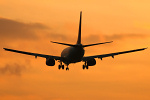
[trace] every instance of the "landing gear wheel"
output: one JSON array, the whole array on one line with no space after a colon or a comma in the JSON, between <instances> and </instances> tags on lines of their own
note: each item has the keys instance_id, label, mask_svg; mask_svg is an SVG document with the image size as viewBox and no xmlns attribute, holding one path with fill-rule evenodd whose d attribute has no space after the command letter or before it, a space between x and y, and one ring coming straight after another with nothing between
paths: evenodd
<instances>
[{"instance_id":1,"label":"landing gear wheel","mask_svg":"<svg viewBox=\"0 0 150 100\"><path fill-rule=\"evenodd\" d=\"M60 64L58 67L59 71L61 68Z\"/></svg>"},{"instance_id":2,"label":"landing gear wheel","mask_svg":"<svg viewBox=\"0 0 150 100\"><path fill-rule=\"evenodd\" d=\"M86 67L87 70L89 68L88 65L83 65L82 69L83 67L83 71Z\"/></svg>"},{"instance_id":3,"label":"landing gear wheel","mask_svg":"<svg viewBox=\"0 0 150 100\"><path fill-rule=\"evenodd\" d=\"M62 69L64 69L64 65L62 65Z\"/></svg>"},{"instance_id":4,"label":"landing gear wheel","mask_svg":"<svg viewBox=\"0 0 150 100\"><path fill-rule=\"evenodd\" d=\"M66 71L70 69L68 68L67 66Z\"/></svg>"},{"instance_id":5,"label":"landing gear wheel","mask_svg":"<svg viewBox=\"0 0 150 100\"><path fill-rule=\"evenodd\" d=\"M87 69L90 67L86 66L86 70Z\"/></svg>"},{"instance_id":6,"label":"landing gear wheel","mask_svg":"<svg viewBox=\"0 0 150 100\"><path fill-rule=\"evenodd\" d=\"M85 69L85 65L84 64L82 68Z\"/></svg>"}]
</instances>

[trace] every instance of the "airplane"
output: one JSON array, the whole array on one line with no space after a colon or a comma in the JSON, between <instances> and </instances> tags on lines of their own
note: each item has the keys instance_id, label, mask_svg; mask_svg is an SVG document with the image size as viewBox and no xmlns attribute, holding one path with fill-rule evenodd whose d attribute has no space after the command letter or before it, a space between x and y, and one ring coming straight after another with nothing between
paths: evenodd
<instances>
[{"instance_id":1,"label":"airplane","mask_svg":"<svg viewBox=\"0 0 150 100\"><path fill-rule=\"evenodd\" d=\"M61 63L58 65L58 69L64 69L64 67L63 62L66 66L66 70L70 70L69 69L68 65L72 63L75 63L83 61L84 63L83 67L81 68L86 69L90 68L89 67L89 66L93 66L96 65L96 61L95 58L98 58L102 60L102 59L106 57L110 57L114 58L114 56L122 54L129 53L133 52L140 51L147 49L148 48L143 48L131 50L119 52L112 53L106 54L97 55L89 56L84 56L85 51L84 48L86 47L98 45L103 44L110 43L114 42L112 41L100 43L91 44L85 45L81 44L81 24L82 16L82 12L81 10L80 15L79 28L77 41L76 44L72 44L56 42L50 41L53 43L69 46L70 47L65 48L61 53L61 56L55 56L43 54L27 52L25 51L15 50L13 49L3 48L4 50L14 52L28 55L35 56L35 58L40 57L46 58L46 65L49 66L53 66L55 65L55 61L57 61Z\"/></svg>"}]
</instances>

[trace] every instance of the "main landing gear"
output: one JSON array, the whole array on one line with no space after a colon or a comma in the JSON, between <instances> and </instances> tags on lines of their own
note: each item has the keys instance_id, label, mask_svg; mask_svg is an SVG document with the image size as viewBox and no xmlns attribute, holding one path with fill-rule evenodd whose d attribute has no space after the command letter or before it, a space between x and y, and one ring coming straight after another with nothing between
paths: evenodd
<instances>
[{"instance_id":1,"label":"main landing gear","mask_svg":"<svg viewBox=\"0 0 150 100\"><path fill-rule=\"evenodd\" d=\"M64 64L63 66L61 61L59 66L58 64L58 69L62 69L60 68L64 69Z\"/></svg>"},{"instance_id":2,"label":"main landing gear","mask_svg":"<svg viewBox=\"0 0 150 100\"><path fill-rule=\"evenodd\" d=\"M86 69L84 68L88 69L89 68L87 64L87 62L85 62L84 66L83 64L83 69Z\"/></svg>"},{"instance_id":3,"label":"main landing gear","mask_svg":"<svg viewBox=\"0 0 150 100\"><path fill-rule=\"evenodd\" d=\"M61 70L59 69L64 69L64 64L63 66L61 61L59 66L58 64L58 69ZM69 68L67 64L66 71L70 69Z\"/></svg>"},{"instance_id":4,"label":"main landing gear","mask_svg":"<svg viewBox=\"0 0 150 100\"><path fill-rule=\"evenodd\" d=\"M59 69L64 69L64 65L58 65L58 69L61 70ZM67 65L66 70L66 71L70 69L69 68Z\"/></svg>"},{"instance_id":5,"label":"main landing gear","mask_svg":"<svg viewBox=\"0 0 150 100\"><path fill-rule=\"evenodd\" d=\"M64 65L58 65L58 69L62 69L60 68L64 69Z\"/></svg>"}]
</instances>

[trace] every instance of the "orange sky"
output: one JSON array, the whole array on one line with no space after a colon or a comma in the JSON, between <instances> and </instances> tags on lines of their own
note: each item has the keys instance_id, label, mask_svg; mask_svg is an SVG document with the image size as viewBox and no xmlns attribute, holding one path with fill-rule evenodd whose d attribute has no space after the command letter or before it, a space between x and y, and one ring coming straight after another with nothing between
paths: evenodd
<instances>
[{"instance_id":1,"label":"orange sky","mask_svg":"<svg viewBox=\"0 0 150 100\"><path fill-rule=\"evenodd\" d=\"M89 70L82 70L83 62L69 65L70 71L58 70L58 61L54 67L46 66L44 58L35 58L31 56L18 54L4 51L2 48L4 47L40 53L60 56L61 51L67 46L58 45L50 43L50 40L71 43L76 43L78 30L79 16L80 11L83 10L82 33L82 43L84 44L108 41L115 41L111 44L102 45L86 48L85 55L94 55L141 48L146 47L150 47L150 6L149 8L150 1L146 0L102 0L76 0L72 1L68 0L32 0L28 1L22 0L0 0L0 40L1 38L0 46L1 50L0 51L0 100L73 100L92 100L90 99L99 100L150 100L150 58L149 49L139 52L123 55L115 56L115 59L109 58L102 59L104 60L102 61L96 58L97 64L89 68Z\"/></svg>"}]
</instances>

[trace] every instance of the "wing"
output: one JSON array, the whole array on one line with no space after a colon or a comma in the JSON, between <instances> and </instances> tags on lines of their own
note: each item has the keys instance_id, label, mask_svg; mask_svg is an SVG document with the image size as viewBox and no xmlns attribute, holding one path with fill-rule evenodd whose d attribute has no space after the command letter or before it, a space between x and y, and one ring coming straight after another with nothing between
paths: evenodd
<instances>
[{"instance_id":1,"label":"wing","mask_svg":"<svg viewBox=\"0 0 150 100\"><path fill-rule=\"evenodd\" d=\"M114 58L115 55L118 55L128 53L139 51L141 51L146 49L148 48L140 48L142 49L137 49L126 51L113 53L105 54L100 55L88 56L82 58L82 61L86 61L92 58L100 58L102 61L102 58L109 57L110 57L110 56Z\"/></svg>"},{"instance_id":2,"label":"wing","mask_svg":"<svg viewBox=\"0 0 150 100\"><path fill-rule=\"evenodd\" d=\"M62 60L63 58L62 57L49 55L41 54L28 52L16 50L13 49L3 48L4 50L14 52L23 54L30 55L37 57L49 58L50 57L56 60Z\"/></svg>"}]
</instances>

